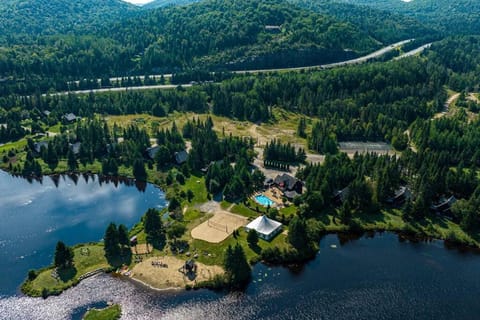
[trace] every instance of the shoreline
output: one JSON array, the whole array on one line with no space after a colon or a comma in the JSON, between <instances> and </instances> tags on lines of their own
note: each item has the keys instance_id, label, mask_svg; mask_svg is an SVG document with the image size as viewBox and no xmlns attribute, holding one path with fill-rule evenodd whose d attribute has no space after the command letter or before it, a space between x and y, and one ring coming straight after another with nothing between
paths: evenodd
<instances>
[{"instance_id":1,"label":"shoreline","mask_svg":"<svg viewBox=\"0 0 480 320\"><path fill-rule=\"evenodd\" d=\"M358 225L326 225L324 230L321 231L321 237L328 234L345 235L353 240L357 236L363 236L367 233L371 232L375 233L390 232L394 233L408 241L421 242L427 242L433 240L443 241L446 247L454 248L460 250L472 250L476 251L480 250L480 246L464 240L466 239L447 238L450 235L441 235L438 230L432 235L424 233L423 230L415 226L415 222L405 222L403 227L396 227L392 226L391 228L373 227ZM127 175L111 176L106 176L100 173L89 171L83 172L79 171L71 172L68 171L45 174L40 177L26 176L14 174L3 168L1 170L13 176L28 179L37 179L41 180L44 177L58 177L64 175L75 175L79 177L83 175L96 176L101 180L124 182L135 187L137 183L144 184L149 184L161 190L167 197L168 191L158 185L153 177L148 177L146 182L140 182L133 178ZM137 283L155 291L178 291L196 287L195 285L177 286L169 286L165 288L161 288L133 276L128 278ZM71 288L84 279L80 279L83 275L79 275L79 280L59 291L49 292L46 296L61 294L65 290ZM288 262L272 263L275 265L281 265L285 266L305 263L305 258L294 262L290 261ZM27 277L20 287L22 294L33 297L38 296L42 296L42 294L30 294L22 289L24 285L30 282ZM51 268L51 266L46 266L35 271L40 272ZM272 264L270 261L259 260L255 261L268 264ZM78 247L86 245L90 243L80 243L73 246ZM318 251L316 251L309 260L315 257ZM220 267L216 263L214 266ZM139 264L135 264L133 268Z\"/></svg>"}]
</instances>

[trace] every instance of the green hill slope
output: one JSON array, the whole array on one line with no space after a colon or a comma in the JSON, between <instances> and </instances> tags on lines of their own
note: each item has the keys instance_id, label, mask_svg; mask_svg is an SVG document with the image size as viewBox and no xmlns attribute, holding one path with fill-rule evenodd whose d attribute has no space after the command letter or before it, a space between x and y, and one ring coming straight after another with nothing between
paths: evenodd
<instances>
[{"instance_id":1,"label":"green hill slope","mask_svg":"<svg viewBox=\"0 0 480 320\"><path fill-rule=\"evenodd\" d=\"M124 42L134 46L137 53L142 55L140 67L145 70L158 69L165 67L185 67L204 66L233 69L244 68L262 68L282 66L293 66L334 61L352 57L371 51L382 45L350 22L342 22L330 17L299 8L285 1L269 0L259 1L253 0L239 1L209 0L187 6L173 7L151 11L141 18L130 19L109 31L117 41Z\"/></svg>"},{"instance_id":2,"label":"green hill slope","mask_svg":"<svg viewBox=\"0 0 480 320\"><path fill-rule=\"evenodd\" d=\"M366 5L380 9L407 15L444 32L448 34L480 34L480 1L474 0L415 0L408 2L397 0L335 0L338 2L344 2L359 5Z\"/></svg>"},{"instance_id":3,"label":"green hill slope","mask_svg":"<svg viewBox=\"0 0 480 320\"><path fill-rule=\"evenodd\" d=\"M0 3L0 38L7 40L12 40L16 38L21 38L23 34L34 35L50 35L62 33L92 33L98 31L101 26L130 16L134 13L140 11L140 9L123 1L117 0L78 0L74 1L68 0L2 0Z\"/></svg>"}]
</instances>

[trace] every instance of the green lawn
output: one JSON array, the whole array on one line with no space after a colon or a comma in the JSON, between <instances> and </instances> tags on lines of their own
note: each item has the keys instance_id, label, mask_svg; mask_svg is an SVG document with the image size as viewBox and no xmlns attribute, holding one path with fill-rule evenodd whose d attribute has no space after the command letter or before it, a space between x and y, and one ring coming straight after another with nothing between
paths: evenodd
<instances>
[{"instance_id":1,"label":"green lawn","mask_svg":"<svg viewBox=\"0 0 480 320\"><path fill-rule=\"evenodd\" d=\"M103 245L95 244L89 244L87 245L81 245L74 248L74 267L58 272L59 277L57 279L52 276L53 267L43 269L33 281L25 283L21 290L33 296L41 296L44 289L51 293L55 293L60 292L76 284L81 276L91 271L101 268L108 268L109 266L104 256L104 252Z\"/></svg>"},{"instance_id":2,"label":"green lawn","mask_svg":"<svg viewBox=\"0 0 480 320\"><path fill-rule=\"evenodd\" d=\"M117 303L113 305L103 309L92 309L90 310L84 315L83 320L115 320L120 319L121 315L121 308Z\"/></svg>"},{"instance_id":3,"label":"green lawn","mask_svg":"<svg viewBox=\"0 0 480 320\"><path fill-rule=\"evenodd\" d=\"M186 191L191 190L194 194L194 198L190 201L192 202L186 202L186 204L191 205L196 204L200 204L205 202L208 201L207 196L208 193L205 184L205 179L206 178L193 175L192 175L187 179L185 180L185 184L181 186L181 191L182 189L185 193Z\"/></svg>"},{"instance_id":4,"label":"green lawn","mask_svg":"<svg viewBox=\"0 0 480 320\"><path fill-rule=\"evenodd\" d=\"M223 265L224 253L228 245L234 245L238 242L244 248L248 261L254 261L258 259L260 251L259 250L255 251L251 248L249 246L246 239L247 234L242 227L239 231L239 235L236 239L232 234L225 240L217 244L213 244L200 240L192 239L190 250L196 249L199 254L198 260L203 263L209 265ZM286 242L286 236L283 234L279 234L270 242L260 239L258 246L263 249L269 247L279 246L280 248L288 246ZM203 253L208 253L212 256L207 255Z\"/></svg>"}]
</instances>

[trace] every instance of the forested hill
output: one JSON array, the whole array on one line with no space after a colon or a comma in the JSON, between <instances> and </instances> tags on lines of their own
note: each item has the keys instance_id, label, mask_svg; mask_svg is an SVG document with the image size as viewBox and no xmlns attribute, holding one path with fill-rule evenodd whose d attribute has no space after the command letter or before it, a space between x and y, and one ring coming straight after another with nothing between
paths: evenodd
<instances>
[{"instance_id":1,"label":"forested hill","mask_svg":"<svg viewBox=\"0 0 480 320\"><path fill-rule=\"evenodd\" d=\"M153 1L148 3L142 6L142 8L147 9L152 9L165 7L169 6L180 5L184 5L192 3L202 1L200 0L155 0Z\"/></svg>"},{"instance_id":2,"label":"forested hill","mask_svg":"<svg viewBox=\"0 0 480 320\"><path fill-rule=\"evenodd\" d=\"M15 43L0 45L0 76L6 79L37 82L41 79L52 79L51 87L73 79L151 73L168 73L191 69L222 70L264 69L313 65L334 62L353 58L397 41L435 33L410 19L391 14L382 18L382 14L377 10L346 5L307 6L306 0L297 0L298 6L287 0L248 0L240 1L218 0L207 0L187 5L145 10L114 0L81 0L77 1L57 0L7 0L0 3L1 16L0 27L0 37L19 37Z\"/></svg>"},{"instance_id":3,"label":"forested hill","mask_svg":"<svg viewBox=\"0 0 480 320\"><path fill-rule=\"evenodd\" d=\"M351 23L339 21L331 17L299 8L285 1L277 0L246 0L242 1L208 0L186 6L172 7L150 11L141 18L129 19L107 32L120 42L127 41L126 45L134 45L136 53L143 54L141 67L146 70L168 67L187 67L200 65L212 67L227 67L231 69L281 67L320 63L348 58L374 50L382 45L374 39Z\"/></svg>"},{"instance_id":4,"label":"forested hill","mask_svg":"<svg viewBox=\"0 0 480 320\"><path fill-rule=\"evenodd\" d=\"M18 38L24 40L33 35L48 35L70 33L93 33L99 30L100 27L130 16L134 13L141 10L135 6L119 0L2 0L0 3L0 40L7 40L11 43L13 38Z\"/></svg>"},{"instance_id":5,"label":"forested hill","mask_svg":"<svg viewBox=\"0 0 480 320\"><path fill-rule=\"evenodd\" d=\"M433 27L441 29L444 32L452 35L459 34L480 34L480 1L474 0L415 0L408 2L397 0L336 0L334 1L360 5L367 5L376 8L406 15L423 22Z\"/></svg>"},{"instance_id":6,"label":"forested hill","mask_svg":"<svg viewBox=\"0 0 480 320\"><path fill-rule=\"evenodd\" d=\"M315 0L289 0L294 4L314 11L323 14L331 16L341 21L346 21L355 25L374 38L385 43L392 43L406 38L427 39L437 38L440 34L432 26L428 27L412 17L366 6L356 5L356 2L350 3L340 3L335 0L325 0L321 1Z\"/></svg>"}]
</instances>

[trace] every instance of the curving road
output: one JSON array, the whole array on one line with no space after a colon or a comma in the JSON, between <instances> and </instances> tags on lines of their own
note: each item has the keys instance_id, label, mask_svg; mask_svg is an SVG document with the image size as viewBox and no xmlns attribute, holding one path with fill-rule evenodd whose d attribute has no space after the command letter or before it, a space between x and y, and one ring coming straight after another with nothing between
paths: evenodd
<instances>
[{"instance_id":1,"label":"curving road","mask_svg":"<svg viewBox=\"0 0 480 320\"><path fill-rule=\"evenodd\" d=\"M354 59L334 63L319 65L299 67L289 68L265 69L253 70L246 70L232 71L232 73L239 74L248 74L265 73L274 72L303 71L315 69L327 69L350 65L365 63L370 60L381 56L414 40L415 39L408 39L387 46L367 55ZM190 82L189 84L169 85L151 85L143 86L121 87L95 89L67 91L50 94L51 95L83 94L92 93L110 92L129 91L156 89L173 89L179 86L186 87L193 86ZM414 55L430 47L432 43L429 43L403 54L395 59L399 59ZM163 75L149 75L150 78L158 79ZM113 77L109 80L114 81L122 79L122 77ZM163 78L170 78L172 74L165 74ZM138 78L143 79L143 76L138 76Z\"/></svg>"}]
</instances>

